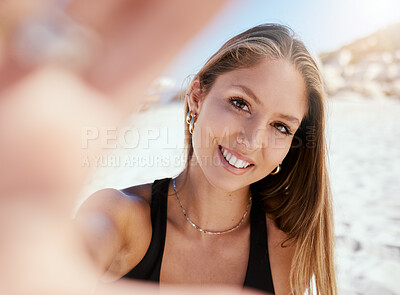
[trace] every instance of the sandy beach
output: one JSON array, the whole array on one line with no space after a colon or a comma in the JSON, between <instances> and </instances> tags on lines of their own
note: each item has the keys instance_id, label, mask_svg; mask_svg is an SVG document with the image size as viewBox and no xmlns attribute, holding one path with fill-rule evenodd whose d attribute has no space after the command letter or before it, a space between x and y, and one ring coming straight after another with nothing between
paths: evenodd
<instances>
[{"instance_id":1,"label":"sandy beach","mask_svg":"<svg viewBox=\"0 0 400 295\"><path fill-rule=\"evenodd\" d=\"M381 295L400 294L400 132L400 101L382 99L370 100L353 97L337 96L329 101L327 115L328 119L327 130L330 175L333 192L337 243L336 252L339 287L339 294L349 295L362 294L377 294ZM125 139L108 153L92 159L83 159L87 164L96 166L97 172L82 192L82 198L89 196L92 192L105 187L123 188L141 183L151 182L155 179L176 176L184 167L183 131L184 117L182 104L174 103L151 106L147 111L134 115L124 133Z\"/></svg>"},{"instance_id":2,"label":"sandy beach","mask_svg":"<svg viewBox=\"0 0 400 295\"><path fill-rule=\"evenodd\" d=\"M355 100L351 101L337 100L332 100L329 105L328 133L331 177L333 193L335 213L337 245L336 252L340 294L400 294L400 154L400 105L399 101L375 100Z\"/></svg>"}]
</instances>

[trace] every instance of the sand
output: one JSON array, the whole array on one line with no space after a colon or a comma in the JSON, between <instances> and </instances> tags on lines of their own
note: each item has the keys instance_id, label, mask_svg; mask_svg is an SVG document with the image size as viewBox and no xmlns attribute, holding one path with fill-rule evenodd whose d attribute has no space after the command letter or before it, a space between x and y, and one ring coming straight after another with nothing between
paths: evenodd
<instances>
[{"instance_id":1,"label":"sand","mask_svg":"<svg viewBox=\"0 0 400 295\"><path fill-rule=\"evenodd\" d=\"M337 245L336 250L340 294L400 294L400 116L400 101L386 100L362 100L358 99L347 101L338 99L330 101L328 116L328 140L330 163L330 174L332 185L334 202Z\"/></svg>"}]
</instances>

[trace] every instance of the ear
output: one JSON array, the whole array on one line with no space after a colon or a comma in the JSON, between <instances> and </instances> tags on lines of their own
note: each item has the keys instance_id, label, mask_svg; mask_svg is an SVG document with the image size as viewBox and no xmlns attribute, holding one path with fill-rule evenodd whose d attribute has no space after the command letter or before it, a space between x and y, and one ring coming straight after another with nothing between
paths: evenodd
<instances>
[{"instance_id":1,"label":"ear","mask_svg":"<svg viewBox=\"0 0 400 295\"><path fill-rule=\"evenodd\" d=\"M200 82L198 78L196 78L192 83L189 89L188 94L187 100L188 102L189 108L192 112L196 114L200 114L201 107L204 100L204 92L201 87Z\"/></svg>"}]
</instances>

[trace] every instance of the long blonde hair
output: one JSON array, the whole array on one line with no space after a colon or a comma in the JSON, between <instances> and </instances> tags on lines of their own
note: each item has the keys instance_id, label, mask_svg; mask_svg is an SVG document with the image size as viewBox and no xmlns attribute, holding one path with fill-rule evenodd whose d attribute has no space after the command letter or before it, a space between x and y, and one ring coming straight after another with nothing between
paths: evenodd
<instances>
[{"instance_id":1,"label":"long blonde hair","mask_svg":"<svg viewBox=\"0 0 400 295\"><path fill-rule=\"evenodd\" d=\"M250 67L266 57L273 59L284 59L291 62L302 75L306 84L308 99L308 111L293 139L290 149L281 166L281 172L275 175L269 175L250 186L251 192L262 196L264 203L264 210L274 221L277 227L286 233L289 238L280 245L284 248L287 243L295 243L295 253L292 262L290 277L290 285L294 294L304 294L307 290L312 294L312 279L315 278L315 285L317 294L337 294L336 280L334 266L334 236L330 186L326 166L326 150L324 134L325 126L324 122L325 94L322 80L318 66L302 42L295 38L294 33L287 27L277 24L263 24L250 29L234 37L225 43L206 63L194 78L199 80L202 91L207 94L219 75L237 69ZM186 127L187 167L193 154L192 137ZM185 114L189 111L186 103L186 110Z\"/></svg>"}]
</instances>

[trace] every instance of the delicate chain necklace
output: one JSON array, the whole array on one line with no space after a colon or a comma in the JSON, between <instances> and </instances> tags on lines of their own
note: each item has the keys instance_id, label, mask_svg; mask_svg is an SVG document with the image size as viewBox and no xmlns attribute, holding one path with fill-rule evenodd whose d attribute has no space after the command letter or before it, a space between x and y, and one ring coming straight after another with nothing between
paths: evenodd
<instances>
[{"instance_id":1,"label":"delicate chain necklace","mask_svg":"<svg viewBox=\"0 0 400 295\"><path fill-rule=\"evenodd\" d=\"M179 197L177 192L175 178L173 180L173 186L177 200L187 221L196 229L201 232L207 234L218 235L227 233L231 232L235 230L242 224L246 217L248 213L248 211L252 202L252 195L250 190L250 195L248 204L247 205L246 210L243 215L243 216L238 224L230 229L223 231L210 231L203 229L198 226L188 217L187 213L182 204Z\"/></svg>"}]
</instances>

